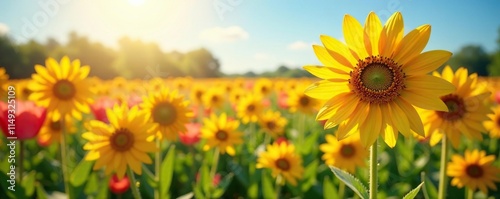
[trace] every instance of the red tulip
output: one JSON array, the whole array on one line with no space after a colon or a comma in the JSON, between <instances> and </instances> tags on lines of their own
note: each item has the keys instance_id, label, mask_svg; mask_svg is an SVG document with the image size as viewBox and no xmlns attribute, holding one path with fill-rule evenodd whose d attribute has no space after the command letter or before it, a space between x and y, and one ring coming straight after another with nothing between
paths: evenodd
<instances>
[{"instance_id":1,"label":"red tulip","mask_svg":"<svg viewBox=\"0 0 500 199\"><path fill-rule=\"evenodd\" d=\"M36 136L42 126L46 116L46 109L41 107L36 106L33 102L29 101L11 101L15 103L8 104L4 102L0 102L0 126L3 132L6 137L17 137L18 140L23 140L30 139Z\"/></svg>"},{"instance_id":2,"label":"red tulip","mask_svg":"<svg viewBox=\"0 0 500 199\"><path fill-rule=\"evenodd\" d=\"M500 91L499 91L495 93L495 100L497 104L500 104Z\"/></svg>"},{"instance_id":3,"label":"red tulip","mask_svg":"<svg viewBox=\"0 0 500 199\"><path fill-rule=\"evenodd\" d=\"M130 182L127 176L123 176L125 177L121 179L118 179L117 175L115 173L110 180L109 183L109 187L112 192L116 194L121 194L125 192L129 189L130 185Z\"/></svg>"},{"instance_id":4,"label":"red tulip","mask_svg":"<svg viewBox=\"0 0 500 199\"><path fill-rule=\"evenodd\" d=\"M90 107L96 119L103 122L108 123L109 123L109 121L106 114L106 109L108 109L112 108L116 103L117 105L118 101L111 98L106 97L102 97L97 100Z\"/></svg>"},{"instance_id":5,"label":"red tulip","mask_svg":"<svg viewBox=\"0 0 500 199\"><path fill-rule=\"evenodd\" d=\"M201 124L197 123L190 123L185 125L187 129L187 132L181 133L179 134L180 140L183 144L188 145L193 145L200 141L200 132Z\"/></svg>"}]
</instances>

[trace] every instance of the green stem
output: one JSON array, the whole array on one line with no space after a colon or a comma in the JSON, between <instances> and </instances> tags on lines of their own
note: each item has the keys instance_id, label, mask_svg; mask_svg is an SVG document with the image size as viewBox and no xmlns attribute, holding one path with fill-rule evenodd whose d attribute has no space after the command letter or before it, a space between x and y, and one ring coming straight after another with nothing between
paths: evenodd
<instances>
[{"instance_id":1,"label":"green stem","mask_svg":"<svg viewBox=\"0 0 500 199\"><path fill-rule=\"evenodd\" d=\"M377 151L378 143L376 139L375 141L371 147L370 148L370 159L369 184L369 198L371 199L375 199L377 198L377 194L378 178L377 176L378 172L378 168Z\"/></svg>"},{"instance_id":2,"label":"green stem","mask_svg":"<svg viewBox=\"0 0 500 199\"><path fill-rule=\"evenodd\" d=\"M218 165L219 158L220 154L219 149L220 148L216 147L214 149L214 154L212 166L210 173L210 178L213 180L215 176Z\"/></svg>"},{"instance_id":3,"label":"green stem","mask_svg":"<svg viewBox=\"0 0 500 199\"><path fill-rule=\"evenodd\" d=\"M154 189L154 197L155 199L159 199L160 197L160 191L159 193L160 187L160 183L161 183L159 179L160 178L161 154L161 149L162 151L161 144L162 140L157 138L156 141L156 145L159 151L155 152L155 174L154 178L156 183L156 187Z\"/></svg>"},{"instance_id":4,"label":"green stem","mask_svg":"<svg viewBox=\"0 0 500 199\"><path fill-rule=\"evenodd\" d=\"M468 188L466 189L467 193L467 197L465 198L469 199L473 199L474 195L474 191L472 189Z\"/></svg>"},{"instance_id":5,"label":"green stem","mask_svg":"<svg viewBox=\"0 0 500 199\"><path fill-rule=\"evenodd\" d=\"M305 134L304 124L306 123L305 120L305 115L302 113L298 113L298 121L296 121L294 122L298 123L298 143L299 145L297 146L303 146Z\"/></svg>"},{"instance_id":6,"label":"green stem","mask_svg":"<svg viewBox=\"0 0 500 199\"><path fill-rule=\"evenodd\" d=\"M275 187L276 185L275 191L276 195L276 199L279 199L280 197L282 185L282 180L283 180L281 175L278 175L276 179L276 183Z\"/></svg>"},{"instance_id":7,"label":"green stem","mask_svg":"<svg viewBox=\"0 0 500 199\"><path fill-rule=\"evenodd\" d=\"M345 193L345 183L341 181L340 180L338 194L339 197L337 198L346 198L344 197Z\"/></svg>"},{"instance_id":8,"label":"green stem","mask_svg":"<svg viewBox=\"0 0 500 199\"><path fill-rule=\"evenodd\" d=\"M61 160L61 164L63 176L64 185L65 191L69 199L70 199L74 198L71 189L69 181L69 174L70 176L68 169L67 150L66 145L66 129L65 125L64 116L60 119L61 131L60 150Z\"/></svg>"},{"instance_id":9,"label":"green stem","mask_svg":"<svg viewBox=\"0 0 500 199\"><path fill-rule=\"evenodd\" d=\"M446 134L443 134L442 141L441 155L440 164L439 186L438 195L438 199L445 199L446 197L447 184L448 184L447 180L446 169L448 161L448 150L449 152L448 145L448 140Z\"/></svg>"},{"instance_id":10,"label":"green stem","mask_svg":"<svg viewBox=\"0 0 500 199\"><path fill-rule=\"evenodd\" d=\"M18 178L19 182L22 182L23 175L24 169L24 165L23 161L24 157L24 142L23 140L19 140L19 150L18 163Z\"/></svg>"},{"instance_id":11,"label":"green stem","mask_svg":"<svg viewBox=\"0 0 500 199\"><path fill-rule=\"evenodd\" d=\"M134 173L132 172L131 168L127 168L127 175L130 180L130 188L132 192L133 196L133 198L137 199L141 199L141 196L138 189Z\"/></svg>"}]
</instances>

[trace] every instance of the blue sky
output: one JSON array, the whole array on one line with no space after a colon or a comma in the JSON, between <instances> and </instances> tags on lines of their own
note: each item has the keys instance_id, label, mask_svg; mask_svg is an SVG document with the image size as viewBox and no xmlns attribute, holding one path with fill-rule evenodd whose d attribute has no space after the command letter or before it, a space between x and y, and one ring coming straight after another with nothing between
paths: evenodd
<instances>
[{"instance_id":1,"label":"blue sky","mask_svg":"<svg viewBox=\"0 0 500 199\"><path fill-rule=\"evenodd\" d=\"M381 1L360 1L353 0L319 1L277 0L273 1L255 0L78 0L0 0L0 33L6 33L20 43L32 38L44 42L49 36L65 42L69 32L73 30L94 40L116 48L118 39L125 36L158 43L164 51L178 50L183 52L202 47L209 49L221 62L222 71L228 73L240 73L250 70L258 72L273 70L282 64L294 67L310 64L319 64L310 45L320 43L319 35L326 34L342 40L342 22L344 14L350 14L363 23L369 11L375 11L384 23L392 12L401 11L405 22L405 33L423 24L432 24L432 33L426 50L443 49L455 52L468 43L482 45L489 53L497 48L496 43L500 26L500 0L484 0L479 3L471 0L457 1L446 0L440 1L395 0Z\"/></svg>"}]
</instances>

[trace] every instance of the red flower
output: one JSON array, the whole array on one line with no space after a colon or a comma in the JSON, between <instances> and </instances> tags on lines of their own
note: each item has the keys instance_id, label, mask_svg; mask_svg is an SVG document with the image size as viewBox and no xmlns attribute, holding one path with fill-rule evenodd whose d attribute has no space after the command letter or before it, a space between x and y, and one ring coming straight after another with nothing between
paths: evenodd
<instances>
[{"instance_id":1,"label":"red flower","mask_svg":"<svg viewBox=\"0 0 500 199\"><path fill-rule=\"evenodd\" d=\"M97 100L90 107L96 119L103 122L108 123L109 123L109 121L106 114L106 109L110 109L111 108L116 104L118 103L118 101L108 97L102 97Z\"/></svg>"},{"instance_id":2,"label":"red flower","mask_svg":"<svg viewBox=\"0 0 500 199\"><path fill-rule=\"evenodd\" d=\"M130 182L127 176L123 176L125 177L120 180L118 178L116 174L114 174L110 180L109 183L109 187L112 192L116 194L121 194L125 192L129 189L130 185Z\"/></svg>"},{"instance_id":3,"label":"red flower","mask_svg":"<svg viewBox=\"0 0 500 199\"><path fill-rule=\"evenodd\" d=\"M278 143L278 145L282 143L290 144L289 143L289 141L284 137L279 137L278 139L277 137L276 143Z\"/></svg>"},{"instance_id":4,"label":"red flower","mask_svg":"<svg viewBox=\"0 0 500 199\"><path fill-rule=\"evenodd\" d=\"M288 102L288 94L284 92L281 92L278 96L278 106L283 109L288 109L289 107L287 100Z\"/></svg>"},{"instance_id":5,"label":"red flower","mask_svg":"<svg viewBox=\"0 0 500 199\"><path fill-rule=\"evenodd\" d=\"M17 137L17 139L22 140L30 139L36 136L42 126L46 116L46 109L41 107L36 106L33 102L29 101L15 101L15 103L8 104L4 102L0 102L0 126L3 132L6 137ZM12 129L13 134L10 133ZM9 124L11 128L9 130Z\"/></svg>"},{"instance_id":6,"label":"red flower","mask_svg":"<svg viewBox=\"0 0 500 199\"><path fill-rule=\"evenodd\" d=\"M189 123L185 125L187 129L187 132L181 133L179 134L180 140L183 144L188 145L193 145L197 143L200 139L200 132L201 124L197 123Z\"/></svg>"}]
</instances>

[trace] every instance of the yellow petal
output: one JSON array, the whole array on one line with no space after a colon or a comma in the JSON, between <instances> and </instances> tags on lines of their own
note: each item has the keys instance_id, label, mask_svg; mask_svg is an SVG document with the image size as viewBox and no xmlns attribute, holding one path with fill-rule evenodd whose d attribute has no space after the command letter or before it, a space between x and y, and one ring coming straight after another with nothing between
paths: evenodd
<instances>
[{"instance_id":1,"label":"yellow petal","mask_svg":"<svg viewBox=\"0 0 500 199\"><path fill-rule=\"evenodd\" d=\"M347 67L351 69L358 63L357 59L351 54L350 50L346 45L332 37L324 35L320 35L320 39L330 55L334 60L342 65Z\"/></svg>"},{"instance_id":2,"label":"yellow petal","mask_svg":"<svg viewBox=\"0 0 500 199\"><path fill-rule=\"evenodd\" d=\"M401 99L397 99L395 102L399 107L406 115L408 118L410 124L410 128L416 133L422 136L426 136L425 135L423 124L420 116L416 110L412 105L405 101Z\"/></svg>"},{"instance_id":3,"label":"yellow petal","mask_svg":"<svg viewBox=\"0 0 500 199\"><path fill-rule=\"evenodd\" d=\"M381 34L379 42L379 51L382 56L387 57L392 57L394 51L397 46L397 45L401 40L403 38L404 30L404 24L402 16L400 12L396 12L390 17L384 26L382 31Z\"/></svg>"},{"instance_id":4,"label":"yellow petal","mask_svg":"<svg viewBox=\"0 0 500 199\"><path fill-rule=\"evenodd\" d=\"M409 33L403 38L398 47L395 54L394 59L397 63L405 65L407 62L422 52L426 45L429 39L431 30L431 25L422 25Z\"/></svg>"},{"instance_id":5,"label":"yellow petal","mask_svg":"<svg viewBox=\"0 0 500 199\"><path fill-rule=\"evenodd\" d=\"M452 53L448 51L440 50L434 50L432 51L425 52L423 53L418 55L412 59L402 66L402 67L406 72L408 74L420 75L421 74L427 74L430 72L435 70L449 60L452 55Z\"/></svg>"},{"instance_id":6,"label":"yellow petal","mask_svg":"<svg viewBox=\"0 0 500 199\"><path fill-rule=\"evenodd\" d=\"M443 111L448 112L448 108L445 104L441 99L434 96L426 96L409 91L406 91L402 92L400 97L404 99L406 101L413 105L423 109L432 110Z\"/></svg>"},{"instance_id":7,"label":"yellow petal","mask_svg":"<svg viewBox=\"0 0 500 199\"><path fill-rule=\"evenodd\" d=\"M309 72L315 76L320 78L329 80L333 79L346 80L350 78L350 77L349 73L346 72L341 70L329 67L328 67L308 65L303 67L305 70Z\"/></svg>"},{"instance_id":8,"label":"yellow petal","mask_svg":"<svg viewBox=\"0 0 500 199\"><path fill-rule=\"evenodd\" d=\"M407 90L412 92L419 93L422 95L426 95L443 96L451 93L455 91L455 86L449 82L441 78L429 75L421 75L417 76L411 76L406 78L405 83Z\"/></svg>"},{"instance_id":9,"label":"yellow petal","mask_svg":"<svg viewBox=\"0 0 500 199\"><path fill-rule=\"evenodd\" d=\"M391 106L388 106L388 109L392 124L404 135L406 136L410 136L411 134L410 128L410 124L405 112L395 103L391 103Z\"/></svg>"},{"instance_id":10,"label":"yellow petal","mask_svg":"<svg viewBox=\"0 0 500 199\"><path fill-rule=\"evenodd\" d=\"M378 47L380 35L382 30L382 25L380 20L377 15L373 12L370 12L367 18L366 19L364 29L364 41L365 47L369 56L374 55L378 55L379 51Z\"/></svg>"},{"instance_id":11,"label":"yellow petal","mask_svg":"<svg viewBox=\"0 0 500 199\"><path fill-rule=\"evenodd\" d=\"M385 128L384 131L383 137L385 142L389 147L393 148L396 144L398 136L398 132L388 123Z\"/></svg>"},{"instance_id":12,"label":"yellow petal","mask_svg":"<svg viewBox=\"0 0 500 199\"><path fill-rule=\"evenodd\" d=\"M366 115L367 119L361 124L360 131L360 139L363 145L366 147L373 145L373 144L380 134L382 125L382 121L381 118L383 117L381 112L380 109L379 105L375 104L370 104L369 112L367 116Z\"/></svg>"},{"instance_id":13,"label":"yellow petal","mask_svg":"<svg viewBox=\"0 0 500 199\"><path fill-rule=\"evenodd\" d=\"M350 92L350 90L347 82L343 83L332 82L327 80L324 80L317 82L308 87L304 92L307 96L317 99L327 100L335 96L336 95L343 93Z\"/></svg>"},{"instance_id":14,"label":"yellow petal","mask_svg":"<svg viewBox=\"0 0 500 199\"><path fill-rule=\"evenodd\" d=\"M359 22L358 20L357 20L353 17L349 15L345 15L344 17L343 26L343 32L345 39L345 40L353 55L356 59L363 59L367 57L368 57L368 53L366 51L364 44L364 32L363 28Z\"/></svg>"}]
</instances>

